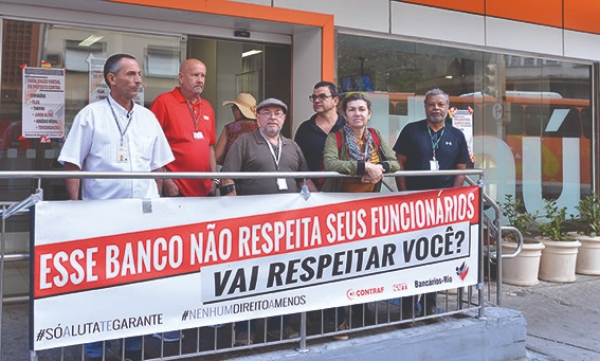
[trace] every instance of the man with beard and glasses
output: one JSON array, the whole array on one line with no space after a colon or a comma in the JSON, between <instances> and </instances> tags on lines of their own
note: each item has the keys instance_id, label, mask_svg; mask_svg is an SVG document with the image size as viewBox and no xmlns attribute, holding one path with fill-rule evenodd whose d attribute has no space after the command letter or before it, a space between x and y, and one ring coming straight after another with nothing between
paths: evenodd
<instances>
[{"instance_id":1,"label":"man with beard and glasses","mask_svg":"<svg viewBox=\"0 0 600 361\"><path fill-rule=\"evenodd\" d=\"M450 104L448 95L440 89L436 88L427 92L424 100L426 119L408 124L402 130L393 148L402 170L439 170L466 169L470 159L467 143L463 133L446 121ZM399 191L436 189L463 186L465 175L454 176L450 175L435 176L397 177L396 182ZM414 311L410 306L417 306L426 315L437 314L436 298L437 294L433 292L421 297L420 306L403 298L403 312L409 315Z\"/></svg>"},{"instance_id":2,"label":"man with beard and glasses","mask_svg":"<svg viewBox=\"0 0 600 361\"><path fill-rule=\"evenodd\" d=\"M270 98L261 102L257 108L257 119L259 128L252 132L241 135L232 145L226 157L221 172L286 172L307 171L308 169L303 153L296 143L280 134L281 130L286 118L287 106L280 99ZM301 189L302 179L297 180L289 178L257 178L253 179L223 179L221 185L221 195L244 195L271 194L289 192L297 192ZM310 191L317 191L311 180L306 181Z\"/></svg>"},{"instance_id":3,"label":"man with beard and glasses","mask_svg":"<svg viewBox=\"0 0 600 361\"><path fill-rule=\"evenodd\" d=\"M280 134L288 110L287 106L283 101L273 98L269 98L262 101L256 108L256 116L259 128L255 131L243 134L237 138L228 151L221 172L288 172L307 171L308 169L303 153L296 143ZM303 179L281 178L268 178L240 179L222 179L220 193L223 196L241 196L299 192L303 184ZM267 324L269 338L279 340L296 338L299 334L288 323L291 315L283 315L281 319L277 316L269 317ZM236 322L235 346L254 344L256 320ZM311 192L318 191L310 179L305 182Z\"/></svg>"}]
</instances>

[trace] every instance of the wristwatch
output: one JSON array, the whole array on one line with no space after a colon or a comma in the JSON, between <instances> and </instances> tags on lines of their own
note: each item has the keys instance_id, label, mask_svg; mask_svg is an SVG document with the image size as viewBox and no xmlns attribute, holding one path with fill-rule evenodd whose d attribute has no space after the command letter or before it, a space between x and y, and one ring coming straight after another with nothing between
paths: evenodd
<instances>
[{"instance_id":1,"label":"wristwatch","mask_svg":"<svg viewBox=\"0 0 600 361\"><path fill-rule=\"evenodd\" d=\"M220 195L223 196L224 196L232 192L236 189L235 183L220 187Z\"/></svg>"},{"instance_id":2,"label":"wristwatch","mask_svg":"<svg viewBox=\"0 0 600 361\"><path fill-rule=\"evenodd\" d=\"M216 186L218 188L220 187L221 181L220 179L213 179L212 181Z\"/></svg>"}]
</instances>

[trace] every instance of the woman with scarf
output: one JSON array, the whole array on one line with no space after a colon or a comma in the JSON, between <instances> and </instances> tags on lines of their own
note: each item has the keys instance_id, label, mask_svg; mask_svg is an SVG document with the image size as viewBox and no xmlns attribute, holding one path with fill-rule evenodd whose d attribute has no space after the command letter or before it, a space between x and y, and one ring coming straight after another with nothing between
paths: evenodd
<instances>
[{"instance_id":1,"label":"woman with scarf","mask_svg":"<svg viewBox=\"0 0 600 361\"><path fill-rule=\"evenodd\" d=\"M357 176L353 178L329 178L323 183L322 192L380 192L384 173L392 173L400 170L400 166L396 159L394 151L389 147L378 131L372 128L367 128L367 124L372 115L371 102L366 96L360 93L352 93L345 98L341 107L346 117L346 125L338 132L330 133L326 141L324 151L324 170Z\"/></svg>"},{"instance_id":2,"label":"woman with scarf","mask_svg":"<svg viewBox=\"0 0 600 361\"><path fill-rule=\"evenodd\" d=\"M401 169L393 151L383 139L379 131L366 126L372 114L371 102L366 96L360 93L353 93L346 96L342 104L342 109L346 119L346 123L343 128L336 132L328 134L324 150L324 170L357 176L352 178L326 178L322 188L322 192L380 192L384 173L392 173ZM337 331L343 331L349 328L344 307L337 307ZM364 305L354 305L352 310L356 312L364 312ZM348 334L336 334L333 339L344 340L348 339ZM331 311L329 318L335 317Z\"/></svg>"}]
</instances>

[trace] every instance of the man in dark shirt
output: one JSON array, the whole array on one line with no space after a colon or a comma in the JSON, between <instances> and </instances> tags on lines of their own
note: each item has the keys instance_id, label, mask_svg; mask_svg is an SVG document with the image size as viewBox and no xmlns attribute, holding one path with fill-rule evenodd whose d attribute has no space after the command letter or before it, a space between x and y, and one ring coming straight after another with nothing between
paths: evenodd
<instances>
[{"instance_id":1,"label":"man in dark shirt","mask_svg":"<svg viewBox=\"0 0 600 361\"><path fill-rule=\"evenodd\" d=\"M427 92L424 100L426 119L408 124L402 130L393 148L402 170L436 170L465 169L470 161L468 147L464 135L461 131L445 121L447 116L450 104L448 94L437 88ZM396 177L396 181L399 191L412 190L423 190L455 187L464 185L465 175L456 176L446 175L437 176ZM433 292L425 295L421 305L424 313L428 315L437 313L436 297L437 293ZM409 311L404 303L403 310Z\"/></svg>"},{"instance_id":2,"label":"man in dark shirt","mask_svg":"<svg viewBox=\"0 0 600 361\"><path fill-rule=\"evenodd\" d=\"M294 139L301 149L307 162L309 171L319 171L323 170L323 152L326 139L330 132L334 132L340 129L344 126L345 122L344 116L337 112L337 106L339 101L337 88L333 83L322 81L314 86L313 93L309 95L309 99L315 112L311 118L302 123L297 130ZM324 179L316 179L311 179L315 185L320 189Z\"/></svg>"}]
</instances>

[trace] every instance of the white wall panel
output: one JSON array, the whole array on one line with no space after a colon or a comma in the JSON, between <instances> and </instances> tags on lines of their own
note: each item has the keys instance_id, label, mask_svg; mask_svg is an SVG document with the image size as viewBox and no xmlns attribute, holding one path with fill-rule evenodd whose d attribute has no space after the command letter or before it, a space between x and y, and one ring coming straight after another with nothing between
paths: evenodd
<instances>
[{"instance_id":1,"label":"white wall panel","mask_svg":"<svg viewBox=\"0 0 600 361\"><path fill-rule=\"evenodd\" d=\"M389 33L389 0L274 0L274 6L284 8L308 11L325 14L330 14L334 15L335 26L369 31Z\"/></svg>"},{"instance_id":2,"label":"white wall panel","mask_svg":"<svg viewBox=\"0 0 600 361\"><path fill-rule=\"evenodd\" d=\"M527 52L562 56L563 52L562 41L562 29L502 19L488 17L486 23L487 32L486 41L486 45L495 48L501 48Z\"/></svg>"},{"instance_id":3,"label":"white wall panel","mask_svg":"<svg viewBox=\"0 0 600 361\"><path fill-rule=\"evenodd\" d=\"M480 46L485 45L484 30L484 20L482 16L475 15L423 6L397 2L392 2L391 11L392 15L391 24L391 33L399 35L424 38L440 41L448 41Z\"/></svg>"},{"instance_id":4,"label":"white wall panel","mask_svg":"<svg viewBox=\"0 0 600 361\"><path fill-rule=\"evenodd\" d=\"M564 30L564 56L568 57L585 59L599 61L600 59L600 35L599 35Z\"/></svg>"}]
</instances>

